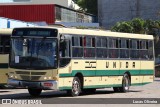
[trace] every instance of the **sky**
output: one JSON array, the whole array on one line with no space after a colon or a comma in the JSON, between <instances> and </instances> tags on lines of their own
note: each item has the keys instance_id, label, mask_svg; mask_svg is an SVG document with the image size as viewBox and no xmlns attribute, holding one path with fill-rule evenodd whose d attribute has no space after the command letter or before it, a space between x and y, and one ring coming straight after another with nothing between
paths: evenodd
<instances>
[{"instance_id":1,"label":"sky","mask_svg":"<svg viewBox=\"0 0 160 107\"><path fill-rule=\"evenodd\" d=\"M0 2L13 2L13 0L0 0Z\"/></svg>"},{"instance_id":2,"label":"sky","mask_svg":"<svg viewBox=\"0 0 160 107\"><path fill-rule=\"evenodd\" d=\"M0 0L0 3L6 3L16 1L31 1L29 0Z\"/></svg>"}]
</instances>

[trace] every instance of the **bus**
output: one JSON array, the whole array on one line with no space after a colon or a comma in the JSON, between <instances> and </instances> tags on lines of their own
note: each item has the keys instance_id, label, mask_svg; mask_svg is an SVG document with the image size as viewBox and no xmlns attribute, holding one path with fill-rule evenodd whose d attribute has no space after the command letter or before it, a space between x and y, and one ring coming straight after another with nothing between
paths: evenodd
<instances>
[{"instance_id":1,"label":"bus","mask_svg":"<svg viewBox=\"0 0 160 107\"><path fill-rule=\"evenodd\" d=\"M31 96L39 96L43 90L60 90L65 91L72 96L77 96L83 92L94 92L97 90L95 89L113 87L114 92L128 92L130 87L130 86L147 84L153 82L154 78L154 51L153 36L151 35L134 34L128 33L122 33L99 30L79 29L69 28L47 27L26 27L22 28L14 28L12 33L11 40L11 51L9 59L9 75L8 84L17 87L27 87L28 91Z\"/></svg>"},{"instance_id":2,"label":"bus","mask_svg":"<svg viewBox=\"0 0 160 107\"><path fill-rule=\"evenodd\" d=\"M12 33L12 29L1 28L0 31L0 87L5 87L3 86L7 84L8 76L8 65L9 59L10 45L10 37Z\"/></svg>"}]
</instances>

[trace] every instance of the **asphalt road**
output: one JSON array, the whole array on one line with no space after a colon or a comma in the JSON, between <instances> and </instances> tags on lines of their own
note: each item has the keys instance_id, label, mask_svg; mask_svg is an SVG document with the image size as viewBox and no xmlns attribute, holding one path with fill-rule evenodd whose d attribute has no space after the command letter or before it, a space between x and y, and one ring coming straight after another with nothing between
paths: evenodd
<instances>
[{"instance_id":1,"label":"asphalt road","mask_svg":"<svg viewBox=\"0 0 160 107\"><path fill-rule=\"evenodd\" d=\"M3 99L12 99L19 100L23 99L32 100L42 100L42 103L49 104L60 104L56 106L59 106L62 102L62 107L64 103L64 106L66 107L65 104L66 103L68 104L73 103L72 106L74 106L74 104L81 104L80 106L82 106L82 103L86 101L89 101L89 104L92 104L92 106L95 106L96 102L98 104L104 103L105 100L108 101L108 100L114 104L114 100L117 101L118 101L121 103L122 100L122 103L128 99L134 98L132 99L145 98L158 98L159 102L160 100L160 78L155 78L154 82L143 86L134 86L130 87L130 91L127 93L115 93L112 88L99 89L98 88L94 94L84 94L80 96L74 98L68 95L67 95L65 91L57 91L59 92L53 91L43 91L41 95L38 97L33 97L29 95L27 89L0 89L0 100ZM95 101L95 99L93 100L90 98L97 98ZM115 102L115 103L119 104L116 102ZM106 104L103 105L107 105L107 103ZM157 106L157 104L154 105ZM1 104L0 106L1 107Z\"/></svg>"}]
</instances>

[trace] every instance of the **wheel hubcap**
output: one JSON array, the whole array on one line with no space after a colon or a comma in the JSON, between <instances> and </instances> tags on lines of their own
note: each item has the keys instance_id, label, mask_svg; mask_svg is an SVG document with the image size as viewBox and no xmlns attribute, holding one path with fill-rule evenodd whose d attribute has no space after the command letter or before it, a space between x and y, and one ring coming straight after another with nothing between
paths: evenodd
<instances>
[{"instance_id":1,"label":"wheel hubcap","mask_svg":"<svg viewBox=\"0 0 160 107\"><path fill-rule=\"evenodd\" d=\"M125 78L124 82L124 86L125 90L128 90L129 88L129 83L128 78Z\"/></svg>"},{"instance_id":2,"label":"wheel hubcap","mask_svg":"<svg viewBox=\"0 0 160 107\"><path fill-rule=\"evenodd\" d=\"M79 92L79 85L78 81L74 81L73 83L73 87L72 91L76 94L80 93Z\"/></svg>"}]
</instances>

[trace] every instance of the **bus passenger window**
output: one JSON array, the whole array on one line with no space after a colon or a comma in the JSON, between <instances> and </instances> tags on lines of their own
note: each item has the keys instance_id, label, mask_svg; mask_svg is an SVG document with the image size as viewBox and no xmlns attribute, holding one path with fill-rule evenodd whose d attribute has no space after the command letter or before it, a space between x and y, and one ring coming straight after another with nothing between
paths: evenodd
<instances>
[{"instance_id":1,"label":"bus passenger window","mask_svg":"<svg viewBox=\"0 0 160 107\"><path fill-rule=\"evenodd\" d=\"M88 58L93 57L95 57L95 38L93 37L85 37L86 39L86 46L84 46L84 57ZM84 40L84 42L85 42L85 41Z\"/></svg>"},{"instance_id":2,"label":"bus passenger window","mask_svg":"<svg viewBox=\"0 0 160 107\"><path fill-rule=\"evenodd\" d=\"M96 40L96 47L98 47L96 48L101 47L101 38L97 37Z\"/></svg>"},{"instance_id":3,"label":"bus passenger window","mask_svg":"<svg viewBox=\"0 0 160 107\"><path fill-rule=\"evenodd\" d=\"M83 57L83 44L82 46L83 42L83 38L78 36L77 34L76 38L74 35L72 38L72 57L76 57L74 58L78 57L76 58L80 57ZM76 44L76 45L75 46L75 44Z\"/></svg>"},{"instance_id":4,"label":"bus passenger window","mask_svg":"<svg viewBox=\"0 0 160 107\"><path fill-rule=\"evenodd\" d=\"M108 56L107 42L107 38L103 37L97 37L96 40L96 57L99 58L107 58Z\"/></svg>"},{"instance_id":5,"label":"bus passenger window","mask_svg":"<svg viewBox=\"0 0 160 107\"><path fill-rule=\"evenodd\" d=\"M153 60L153 42L152 41L148 41L148 56L150 60Z\"/></svg>"},{"instance_id":6,"label":"bus passenger window","mask_svg":"<svg viewBox=\"0 0 160 107\"><path fill-rule=\"evenodd\" d=\"M119 56L119 49L118 46L119 48L118 43L118 39L116 38L109 38L109 58L118 58Z\"/></svg>"},{"instance_id":7,"label":"bus passenger window","mask_svg":"<svg viewBox=\"0 0 160 107\"><path fill-rule=\"evenodd\" d=\"M80 42L79 37L72 37L72 46L79 46L80 44Z\"/></svg>"},{"instance_id":8,"label":"bus passenger window","mask_svg":"<svg viewBox=\"0 0 160 107\"><path fill-rule=\"evenodd\" d=\"M60 53L59 51L60 55L60 67L63 67L67 65L67 63L68 65L71 59L70 56L70 41L68 40L63 40L62 42L61 40L60 47L60 51L59 49Z\"/></svg>"},{"instance_id":9,"label":"bus passenger window","mask_svg":"<svg viewBox=\"0 0 160 107\"><path fill-rule=\"evenodd\" d=\"M131 40L130 43L131 44L130 47L130 58L135 59L139 59L140 55L139 57L139 48L138 50L139 47L138 42L139 44L139 40Z\"/></svg>"},{"instance_id":10,"label":"bus passenger window","mask_svg":"<svg viewBox=\"0 0 160 107\"><path fill-rule=\"evenodd\" d=\"M148 59L149 57L148 56L147 43L145 43L149 41L143 40L141 41L140 42L140 58L143 59Z\"/></svg>"},{"instance_id":11,"label":"bus passenger window","mask_svg":"<svg viewBox=\"0 0 160 107\"><path fill-rule=\"evenodd\" d=\"M91 47L91 37L86 37L86 47Z\"/></svg>"},{"instance_id":12,"label":"bus passenger window","mask_svg":"<svg viewBox=\"0 0 160 107\"><path fill-rule=\"evenodd\" d=\"M70 57L69 50L70 49L69 46L69 41L68 40L64 40L64 41L60 43L60 56L63 57Z\"/></svg>"},{"instance_id":13,"label":"bus passenger window","mask_svg":"<svg viewBox=\"0 0 160 107\"><path fill-rule=\"evenodd\" d=\"M95 47L95 38L92 38L92 47Z\"/></svg>"},{"instance_id":14,"label":"bus passenger window","mask_svg":"<svg viewBox=\"0 0 160 107\"><path fill-rule=\"evenodd\" d=\"M129 48L128 50L129 46L129 40L125 39L121 39L120 42L120 58L129 58Z\"/></svg>"}]
</instances>

